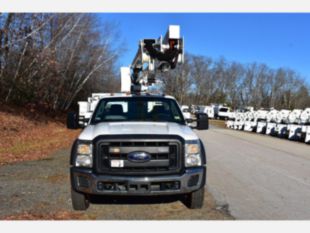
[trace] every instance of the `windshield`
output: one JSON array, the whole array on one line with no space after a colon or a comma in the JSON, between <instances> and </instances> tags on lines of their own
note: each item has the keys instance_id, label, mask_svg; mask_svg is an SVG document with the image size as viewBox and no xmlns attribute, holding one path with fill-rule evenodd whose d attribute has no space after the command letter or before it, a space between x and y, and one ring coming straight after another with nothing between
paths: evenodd
<instances>
[{"instance_id":1,"label":"windshield","mask_svg":"<svg viewBox=\"0 0 310 233\"><path fill-rule=\"evenodd\" d=\"M100 100L92 117L91 123L94 124L101 122L111 122L134 121L171 122L181 123L179 124L185 124L183 116L175 100L156 97L121 97L117 98L105 98Z\"/></svg>"}]
</instances>

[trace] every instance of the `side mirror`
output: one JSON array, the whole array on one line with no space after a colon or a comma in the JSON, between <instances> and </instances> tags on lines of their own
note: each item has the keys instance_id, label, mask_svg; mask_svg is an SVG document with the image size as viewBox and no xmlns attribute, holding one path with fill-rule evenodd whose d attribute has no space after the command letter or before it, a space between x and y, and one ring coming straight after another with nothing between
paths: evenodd
<instances>
[{"instance_id":1,"label":"side mirror","mask_svg":"<svg viewBox=\"0 0 310 233\"><path fill-rule=\"evenodd\" d=\"M78 129L79 127L77 115L77 113L73 112L69 112L67 115L67 128L70 129Z\"/></svg>"},{"instance_id":2,"label":"side mirror","mask_svg":"<svg viewBox=\"0 0 310 233\"><path fill-rule=\"evenodd\" d=\"M196 128L199 130L205 130L209 129L209 122L208 115L204 113L198 113L196 116L197 120L197 124Z\"/></svg>"}]
</instances>

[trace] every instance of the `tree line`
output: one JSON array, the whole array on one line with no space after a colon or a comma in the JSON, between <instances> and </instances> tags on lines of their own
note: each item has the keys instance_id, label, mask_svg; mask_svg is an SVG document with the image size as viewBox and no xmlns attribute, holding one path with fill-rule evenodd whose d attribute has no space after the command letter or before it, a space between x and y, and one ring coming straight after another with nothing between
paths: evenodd
<instances>
[{"instance_id":1,"label":"tree line","mask_svg":"<svg viewBox=\"0 0 310 233\"><path fill-rule=\"evenodd\" d=\"M117 72L115 65L121 52L121 46L114 46L120 44L117 28L112 22L102 23L95 14L67 14L5 13L0 14L0 91L1 101L23 105L34 105L44 109L53 111L66 110L77 100L86 99L93 92L109 91L118 89L118 80L115 76Z\"/></svg>"},{"instance_id":2,"label":"tree line","mask_svg":"<svg viewBox=\"0 0 310 233\"><path fill-rule=\"evenodd\" d=\"M254 63L250 64L243 64L236 62L229 62L223 58L218 59L214 59L207 57L187 54L185 63L171 72L162 75L165 88L165 92L176 97L178 101L184 104L189 104L206 105L214 103L224 103L233 108L252 106L256 108L268 108L273 107L279 109L289 109L310 107L310 92L309 85L298 73L291 69L285 68L272 69L265 64Z\"/></svg>"},{"instance_id":3,"label":"tree line","mask_svg":"<svg viewBox=\"0 0 310 233\"><path fill-rule=\"evenodd\" d=\"M120 84L118 60L124 49L123 43L121 43L117 25L111 22L103 22L94 14L16 13L0 13L0 102L11 103L27 106L35 106L48 111L66 111L80 100L85 100L92 92L114 92L120 90ZM223 58L217 59L201 56L186 54L184 64L167 73L161 74L163 78L165 93L175 96L180 103L205 105L213 103L225 103L234 108L245 106L285 108L289 109L310 107L309 86L297 72L287 68L273 69L264 64L243 64L236 62L229 62Z\"/></svg>"}]
</instances>

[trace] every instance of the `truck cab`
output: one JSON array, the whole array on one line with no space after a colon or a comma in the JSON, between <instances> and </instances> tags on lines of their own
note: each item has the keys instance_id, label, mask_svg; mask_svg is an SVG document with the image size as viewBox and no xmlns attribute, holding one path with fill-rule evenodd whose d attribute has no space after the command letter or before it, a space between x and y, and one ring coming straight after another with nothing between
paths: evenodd
<instances>
[{"instance_id":1,"label":"truck cab","mask_svg":"<svg viewBox=\"0 0 310 233\"><path fill-rule=\"evenodd\" d=\"M219 107L218 112L218 118L222 120L227 120L229 117L230 112L230 108L229 107L221 106L223 107Z\"/></svg>"},{"instance_id":2,"label":"truck cab","mask_svg":"<svg viewBox=\"0 0 310 233\"><path fill-rule=\"evenodd\" d=\"M165 95L135 94L118 94L109 96L103 96L98 102L92 115L87 124L73 144L71 152L70 166L72 206L76 210L86 210L93 195L101 197L108 196L151 196L172 195L180 197L188 208L202 208L204 199L204 188L206 180L206 159L204 145L192 128L187 125L181 110L177 102L173 97ZM208 117L201 113L197 118L197 129L208 129ZM68 128L75 129L79 127L77 114L68 114Z\"/></svg>"}]
</instances>

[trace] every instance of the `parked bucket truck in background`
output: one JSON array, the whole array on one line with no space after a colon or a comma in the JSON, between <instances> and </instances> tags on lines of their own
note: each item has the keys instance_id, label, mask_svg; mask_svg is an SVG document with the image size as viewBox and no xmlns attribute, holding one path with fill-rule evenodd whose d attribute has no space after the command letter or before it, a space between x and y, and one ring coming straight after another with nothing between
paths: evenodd
<instances>
[{"instance_id":1,"label":"parked bucket truck in background","mask_svg":"<svg viewBox=\"0 0 310 233\"><path fill-rule=\"evenodd\" d=\"M288 121L289 119L288 129L289 133L288 138L290 140L300 140L302 135L302 129L301 120L300 118L303 111L300 109L295 109L289 114Z\"/></svg>"},{"instance_id":2,"label":"parked bucket truck in background","mask_svg":"<svg viewBox=\"0 0 310 233\"><path fill-rule=\"evenodd\" d=\"M266 130L266 135L276 136L276 124L277 126L276 119L277 115L279 111L274 109L270 111L267 114L267 119L266 117L267 121Z\"/></svg>"},{"instance_id":3,"label":"parked bucket truck in background","mask_svg":"<svg viewBox=\"0 0 310 233\"><path fill-rule=\"evenodd\" d=\"M289 133L288 126L289 121L288 119L291 112L291 111L286 109L282 109L277 113L276 120L277 125L276 126L276 133L278 137L283 138L288 138L288 131Z\"/></svg>"},{"instance_id":4,"label":"parked bucket truck in background","mask_svg":"<svg viewBox=\"0 0 310 233\"><path fill-rule=\"evenodd\" d=\"M310 142L310 108L306 108L302 113L300 117L302 126L302 140L303 138L305 142L309 144Z\"/></svg>"}]
</instances>

